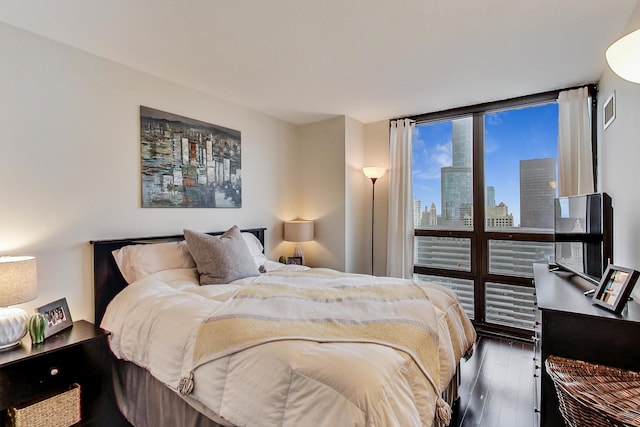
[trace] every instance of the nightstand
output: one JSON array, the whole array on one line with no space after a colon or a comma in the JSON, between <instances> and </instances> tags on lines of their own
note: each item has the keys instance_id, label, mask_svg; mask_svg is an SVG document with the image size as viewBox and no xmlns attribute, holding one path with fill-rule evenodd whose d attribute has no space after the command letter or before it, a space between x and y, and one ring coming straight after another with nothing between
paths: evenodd
<instances>
[{"instance_id":1,"label":"nightstand","mask_svg":"<svg viewBox=\"0 0 640 427\"><path fill-rule=\"evenodd\" d=\"M19 347L0 353L0 425L4 425L7 414L6 409L20 403L35 400L42 396L75 383L80 384L81 408L82 421L77 425L84 426L124 426L128 425L116 407L111 384L111 365L108 341L109 332L102 329L84 320L73 322L73 326L46 339L43 344L32 346L29 336L25 337Z\"/></svg>"}]
</instances>

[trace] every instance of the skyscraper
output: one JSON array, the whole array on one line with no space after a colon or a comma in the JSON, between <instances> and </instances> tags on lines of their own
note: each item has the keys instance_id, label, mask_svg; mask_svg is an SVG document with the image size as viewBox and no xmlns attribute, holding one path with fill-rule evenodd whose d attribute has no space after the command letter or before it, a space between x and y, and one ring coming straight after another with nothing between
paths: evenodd
<instances>
[{"instance_id":1,"label":"skyscraper","mask_svg":"<svg viewBox=\"0 0 640 427\"><path fill-rule=\"evenodd\" d=\"M556 193L556 177L555 158L541 158L543 159L520 160L520 207L521 227L536 228L553 229L554 225L554 201Z\"/></svg>"},{"instance_id":2,"label":"skyscraper","mask_svg":"<svg viewBox=\"0 0 640 427\"><path fill-rule=\"evenodd\" d=\"M496 206L495 197L495 187L493 186L488 186L486 187L485 198L485 206L488 207L492 207Z\"/></svg>"},{"instance_id":3,"label":"skyscraper","mask_svg":"<svg viewBox=\"0 0 640 427\"><path fill-rule=\"evenodd\" d=\"M452 166L441 168L441 191L442 205L441 212L443 223L453 225L463 225L465 216L470 217L472 212L472 117L452 120Z\"/></svg>"},{"instance_id":4,"label":"skyscraper","mask_svg":"<svg viewBox=\"0 0 640 427\"><path fill-rule=\"evenodd\" d=\"M415 199L413 201L413 210L414 228L420 228L421 226L421 200Z\"/></svg>"}]
</instances>

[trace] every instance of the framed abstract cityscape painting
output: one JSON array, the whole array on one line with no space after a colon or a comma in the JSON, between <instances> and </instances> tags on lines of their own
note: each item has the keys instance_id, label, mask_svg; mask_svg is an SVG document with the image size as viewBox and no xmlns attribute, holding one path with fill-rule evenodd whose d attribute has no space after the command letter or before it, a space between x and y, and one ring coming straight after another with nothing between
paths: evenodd
<instances>
[{"instance_id":1,"label":"framed abstract cityscape painting","mask_svg":"<svg viewBox=\"0 0 640 427\"><path fill-rule=\"evenodd\" d=\"M165 207L188 208L240 208L242 203L241 135L239 131L142 106L140 111L142 188L142 207L154 208Z\"/></svg>"}]
</instances>

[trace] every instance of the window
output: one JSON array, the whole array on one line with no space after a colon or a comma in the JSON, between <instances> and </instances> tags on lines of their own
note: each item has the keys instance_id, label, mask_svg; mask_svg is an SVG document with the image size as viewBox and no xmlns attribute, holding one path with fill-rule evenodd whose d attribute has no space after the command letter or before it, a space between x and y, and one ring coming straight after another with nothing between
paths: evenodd
<instances>
[{"instance_id":1,"label":"window","mask_svg":"<svg viewBox=\"0 0 640 427\"><path fill-rule=\"evenodd\" d=\"M472 116L417 125L415 131L413 149L414 224L416 228L441 229L472 229L473 177Z\"/></svg>"},{"instance_id":2,"label":"window","mask_svg":"<svg viewBox=\"0 0 640 427\"><path fill-rule=\"evenodd\" d=\"M553 206L556 195L558 120L557 91L523 98L414 117L416 124L413 144L414 240L414 272L416 277L440 283L454 290L463 301L465 309L480 329L526 336L533 325L535 311L532 279L534 263L547 263L553 255Z\"/></svg>"}]
</instances>

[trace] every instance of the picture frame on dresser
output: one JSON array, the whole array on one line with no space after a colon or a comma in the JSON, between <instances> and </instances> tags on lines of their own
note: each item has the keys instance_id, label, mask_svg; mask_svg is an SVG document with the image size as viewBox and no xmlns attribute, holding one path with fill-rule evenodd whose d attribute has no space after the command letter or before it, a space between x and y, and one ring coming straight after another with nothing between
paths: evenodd
<instances>
[{"instance_id":1,"label":"picture frame on dresser","mask_svg":"<svg viewBox=\"0 0 640 427\"><path fill-rule=\"evenodd\" d=\"M593 295L592 300L594 304L615 312L619 314L624 308L635 285L640 275L638 271L631 269L610 264L607 268L602 278Z\"/></svg>"},{"instance_id":2,"label":"picture frame on dresser","mask_svg":"<svg viewBox=\"0 0 640 427\"><path fill-rule=\"evenodd\" d=\"M44 336L45 339L67 328L72 326L73 323L70 311L65 297L60 299L52 302L43 306L37 308L36 311L44 315L46 322Z\"/></svg>"}]
</instances>

